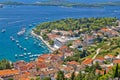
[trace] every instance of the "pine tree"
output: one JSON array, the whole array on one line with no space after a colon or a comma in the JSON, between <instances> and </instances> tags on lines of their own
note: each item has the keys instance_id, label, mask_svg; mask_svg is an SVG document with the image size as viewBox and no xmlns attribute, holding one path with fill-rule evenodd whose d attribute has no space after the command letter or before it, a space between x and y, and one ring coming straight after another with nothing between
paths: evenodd
<instances>
[{"instance_id":1,"label":"pine tree","mask_svg":"<svg viewBox=\"0 0 120 80\"><path fill-rule=\"evenodd\" d=\"M116 67L114 77L115 78L119 76L118 73L118 67L119 67L117 63Z\"/></svg>"},{"instance_id":2,"label":"pine tree","mask_svg":"<svg viewBox=\"0 0 120 80\"><path fill-rule=\"evenodd\" d=\"M73 72L71 76L71 80L74 80L75 78L75 73Z\"/></svg>"}]
</instances>

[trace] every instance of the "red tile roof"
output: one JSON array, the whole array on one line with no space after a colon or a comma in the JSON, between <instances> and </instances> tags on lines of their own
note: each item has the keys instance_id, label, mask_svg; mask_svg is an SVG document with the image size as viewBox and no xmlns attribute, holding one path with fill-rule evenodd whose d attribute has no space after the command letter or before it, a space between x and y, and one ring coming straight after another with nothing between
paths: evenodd
<instances>
[{"instance_id":1,"label":"red tile roof","mask_svg":"<svg viewBox=\"0 0 120 80\"><path fill-rule=\"evenodd\" d=\"M113 63L119 63L120 65L120 59L116 60L113 60Z\"/></svg>"},{"instance_id":2,"label":"red tile roof","mask_svg":"<svg viewBox=\"0 0 120 80\"><path fill-rule=\"evenodd\" d=\"M72 65L79 65L79 63L75 61L70 61L72 62L68 62L67 64Z\"/></svg>"},{"instance_id":3,"label":"red tile roof","mask_svg":"<svg viewBox=\"0 0 120 80\"><path fill-rule=\"evenodd\" d=\"M84 60L81 64L86 65L91 64L93 60L90 58L88 58Z\"/></svg>"},{"instance_id":4,"label":"red tile roof","mask_svg":"<svg viewBox=\"0 0 120 80\"><path fill-rule=\"evenodd\" d=\"M106 59L103 57L99 57L94 60L101 60L102 61Z\"/></svg>"},{"instance_id":5,"label":"red tile roof","mask_svg":"<svg viewBox=\"0 0 120 80\"><path fill-rule=\"evenodd\" d=\"M0 70L0 77L13 75L19 74L19 71L18 70L14 70L9 69L5 70Z\"/></svg>"}]
</instances>

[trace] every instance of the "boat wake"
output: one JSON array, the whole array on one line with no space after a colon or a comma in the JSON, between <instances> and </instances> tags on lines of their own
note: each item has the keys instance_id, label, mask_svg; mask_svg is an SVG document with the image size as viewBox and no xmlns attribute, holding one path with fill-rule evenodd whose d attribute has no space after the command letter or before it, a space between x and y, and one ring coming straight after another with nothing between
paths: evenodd
<instances>
[{"instance_id":1,"label":"boat wake","mask_svg":"<svg viewBox=\"0 0 120 80\"><path fill-rule=\"evenodd\" d=\"M25 21L26 20L18 20L20 21L8 22L8 24L13 24Z\"/></svg>"}]
</instances>

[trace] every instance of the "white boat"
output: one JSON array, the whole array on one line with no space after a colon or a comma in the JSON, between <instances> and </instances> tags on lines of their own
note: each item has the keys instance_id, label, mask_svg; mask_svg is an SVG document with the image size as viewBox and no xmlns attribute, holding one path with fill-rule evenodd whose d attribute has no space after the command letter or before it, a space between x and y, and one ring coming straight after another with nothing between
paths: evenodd
<instances>
[{"instance_id":1,"label":"white boat","mask_svg":"<svg viewBox=\"0 0 120 80\"><path fill-rule=\"evenodd\" d=\"M6 29L2 29L1 32L2 33L6 32Z\"/></svg>"},{"instance_id":2,"label":"white boat","mask_svg":"<svg viewBox=\"0 0 120 80\"><path fill-rule=\"evenodd\" d=\"M22 35L26 32L26 28L22 28L22 30L17 33L18 36Z\"/></svg>"},{"instance_id":3,"label":"white boat","mask_svg":"<svg viewBox=\"0 0 120 80\"><path fill-rule=\"evenodd\" d=\"M15 54L15 57L17 57L17 54Z\"/></svg>"},{"instance_id":4,"label":"white boat","mask_svg":"<svg viewBox=\"0 0 120 80\"><path fill-rule=\"evenodd\" d=\"M32 53L30 52L27 54L30 55Z\"/></svg>"},{"instance_id":5,"label":"white boat","mask_svg":"<svg viewBox=\"0 0 120 80\"><path fill-rule=\"evenodd\" d=\"M18 42L17 45L18 46L19 46Z\"/></svg>"},{"instance_id":6,"label":"white boat","mask_svg":"<svg viewBox=\"0 0 120 80\"><path fill-rule=\"evenodd\" d=\"M10 36L10 38L13 42L15 40L13 36Z\"/></svg>"},{"instance_id":7,"label":"white boat","mask_svg":"<svg viewBox=\"0 0 120 80\"><path fill-rule=\"evenodd\" d=\"M25 51L28 49L24 48L24 52Z\"/></svg>"},{"instance_id":8,"label":"white boat","mask_svg":"<svg viewBox=\"0 0 120 80\"><path fill-rule=\"evenodd\" d=\"M0 8L3 8L3 4L0 4Z\"/></svg>"},{"instance_id":9,"label":"white boat","mask_svg":"<svg viewBox=\"0 0 120 80\"><path fill-rule=\"evenodd\" d=\"M28 40L28 37L25 37L25 40Z\"/></svg>"},{"instance_id":10,"label":"white boat","mask_svg":"<svg viewBox=\"0 0 120 80\"><path fill-rule=\"evenodd\" d=\"M29 59L32 61L35 59L33 58Z\"/></svg>"},{"instance_id":11,"label":"white boat","mask_svg":"<svg viewBox=\"0 0 120 80\"><path fill-rule=\"evenodd\" d=\"M21 54L18 56L22 57L25 56Z\"/></svg>"},{"instance_id":12,"label":"white boat","mask_svg":"<svg viewBox=\"0 0 120 80\"><path fill-rule=\"evenodd\" d=\"M26 55L26 53L22 53L25 55Z\"/></svg>"},{"instance_id":13,"label":"white boat","mask_svg":"<svg viewBox=\"0 0 120 80\"><path fill-rule=\"evenodd\" d=\"M22 50L22 46L20 45L19 46Z\"/></svg>"},{"instance_id":14,"label":"white boat","mask_svg":"<svg viewBox=\"0 0 120 80\"><path fill-rule=\"evenodd\" d=\"M18 39L17 41L16 39L16 43L19 43Z\"/></svg>"},{"instance_id":15,"label":"white boat","mask_svg":"<svg viewBox=\"0 0 120 80\"><path fill-rule=\"evenodd\" d=\"M34 56L32 55L28 56L31 58Z\"/></svg>"}]
</instances>

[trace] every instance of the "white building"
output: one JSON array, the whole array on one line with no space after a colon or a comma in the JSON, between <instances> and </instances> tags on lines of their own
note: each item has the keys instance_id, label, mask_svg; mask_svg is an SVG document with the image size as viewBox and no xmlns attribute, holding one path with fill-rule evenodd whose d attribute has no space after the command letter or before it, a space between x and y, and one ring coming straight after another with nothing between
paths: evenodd
<instances>
[{"instance_id":1,"label":"white building","mask_svg":"<svg viewBox=\"0 0 120 80\"><path fill-rule=\"evenodd\" d=\"M67 37L66 39L64 36L60 38L56 38L54 41L54 48L58 48L57 49L61 47L67 43L69 41Z\"/></svg>"}]
</instances>

